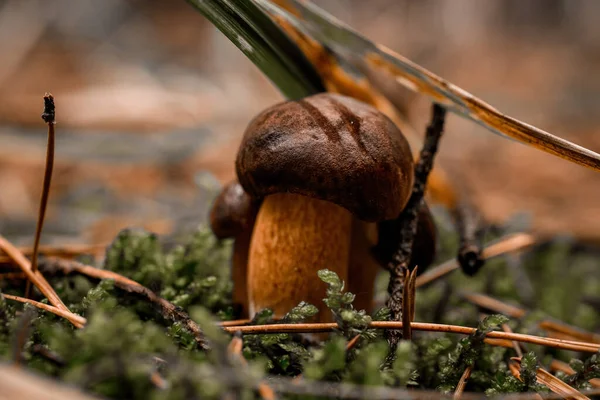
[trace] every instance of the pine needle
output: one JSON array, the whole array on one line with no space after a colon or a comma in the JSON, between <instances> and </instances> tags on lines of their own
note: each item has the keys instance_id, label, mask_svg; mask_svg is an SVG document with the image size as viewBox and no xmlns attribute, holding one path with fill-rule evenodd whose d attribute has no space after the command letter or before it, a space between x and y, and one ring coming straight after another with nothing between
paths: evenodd
<instances>
[{"instance_id":1,"label":"pine needle","mask_svg":"<svg viewBox=\"0 0 600 400\"><path fill-rule=\"evenodd\" d=\"M537 382L549 388L553 392L562 396L568 399L589 400L589 398L577 390L542 368L538 368L536 372L536 378ZM516 378L520 379L520 373L517 368L515 372L511 367L511 371ZM520 365L521 359L517 357L511 358L515 363Z\"/></svg>"},{"instance_id":2,"label":"pine needle","mask_svg":"<svg viewBox=\"0 0 600 400\"><path fill-rule=\"evenodd\" d=\"M67 312L71 312L69 310L59 297L51 286L39 271L33 271L29 260L11 243L0 234L0 247L25 274L29 280L39 289L42 294L48 298L49 302L57 308Z\"/></svg>"},{"instance_id":3,"label":"pine needle","mask_svg":"<svg viewBox=\"0 0 600 400\"><path fill-rule=\"evenodd\" d=\"M493 258L510 252L514 252L522 250L535 244L536 240L534 236L526 233L516 233L504 237L494 243L487 246L483 249L482 256L485 260ZM459 268L459 265L456 259L451 259L431 269L416 278L416 287L420 287L425 285L448 274Z\"/></svg>"},{"instance_id":4,"label":"pine needle","mask_svg":"<svg viewBox=\"0 0 600 400\"><path fill-rule=\"evenodd\" d=\"M6 294L2 294L3 298L10 300L30 304L40 309L44 310L61 317L66 319L78 328L82 328L87 323L86 319L76 314L62 310L56 307L32 300L28 298Z\"/></svg>"}]
</instances>

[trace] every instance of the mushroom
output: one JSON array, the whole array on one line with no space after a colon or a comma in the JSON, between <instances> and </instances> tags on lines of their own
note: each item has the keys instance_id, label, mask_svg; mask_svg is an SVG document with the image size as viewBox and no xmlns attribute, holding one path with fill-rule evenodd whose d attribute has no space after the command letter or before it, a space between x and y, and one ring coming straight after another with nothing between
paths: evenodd
<instances>
[{"instance_id":1,"label":"mushroom","mask_svg":"<svg viewBox=\"0 0 600 400\"><path fill-rule=\"evenodd\" d=\"M393 220L399 216L410 196L413 182L413 159L408 143L391 120L371 106L351 98L329 93L323 93L299 100L281 103L262 112L251 122L244 135L236 160L236 171L241 186L251 198L262 202L257 213L248 251L247 277L250 315L263 308L271 308L278 317L303 300L319 306L325 294L325 285L317 278L317 271L324 268L335 271L351 287L364 287L358 294L372 294L373 271L367 278L360 278L361 272L374 269L372 265L363 265L355 261L365 257L363 249L370 249L369 237L374 238L376 223ZM331 314L322 310L317 319L321 321L331 320Z\"/></svg>"},{"instance_id":2,"label":"mushroom","mask_svg":"<svg viewBox=\"0 0 600 400\"><path fill-rule=\"evenodd\" d=\"M260 202L252 199L244 191L238 181L234 180L225 186L214 202L210 214L210 225L217 239L235 238L232 259L233 303L238 310L237 315L241 318L248 318L249 308L247 273L248 254L253 227ZM378 223L369 223L353 217L349 261L348 290L356 296L353 304L355 308L369 311L372 307L375 280L381 266L386 266L393 256L399 242L399 226L396 220L385 221ZM411 265L411 269L418 265L420 268L418 273L422 273L434 260L436 244L436 229L429 209L424 202L419 212L417 230L413 245Z\"/></svg>"}]
</instances>

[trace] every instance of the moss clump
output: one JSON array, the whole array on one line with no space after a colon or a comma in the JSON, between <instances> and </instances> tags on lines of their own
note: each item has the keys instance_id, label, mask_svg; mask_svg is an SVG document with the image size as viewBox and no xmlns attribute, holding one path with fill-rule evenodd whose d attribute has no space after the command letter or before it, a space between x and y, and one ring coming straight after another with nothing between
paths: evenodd
<instances>
[{"instance_id":1,"label":"moss clump","mask_svg":"<svg viewBox=\"0 0 600 400\"><path fill-rule=\"evenodd\" d=\"M230 258L231 242L218 242L207 228L202 228L167 251L156 235L141 230L124 230L107 250L105 261L101 267L130 277L189 313L202 328L211 345L209 353L200 350L193 334L182 324L168 320L143 298L133 296L115 286L112 281L93 281L83 276L49 277L52 285L69 307L87 318L86 328L77 330L61 318L0 298L0 358L7 361L19 356L28 367L108 398L157 399L219 398L235 394L242 398L257 398L259 382L302 375L304 384L319 392L325 382L364 385L364 398L369 397L368 390L375 387L410 388L453 392L466 367L473 369L465 390L495 395L512 392L545 391L534 379L537 366L547 367L552 358L570 362L576 373L558 375L572 386L582 389L590 388L589 380L600 376L600 353L580 360L573 353L531 345L521 363L519 381L511 373L507 365L515 354L512 349L486 345L483 340L486 332L506 322L518 332L540 333L537 322L552 315L591 330L600 326L598 312L583 303L583 296L593 297L600 284L600 277L592 272L596 256L571 248L563 242L539 246L522 259L519 267L531 284L533 302L530 314L518 321L495 315L480 320L480 310L455 294L460 290L483 291L507 301L524 302L505 260L492 260L476 277L468 278L458 273L417 292L417 320L478 326L478 330L467 338L449 334L415 332L413 342L401 341L391 362L388 357L388 347L381 330L368 329L371 320L387 320L390 312L383 308L370 315L353 307L354 295L344 291L344 284L335 273L323 269L318 275L328 286L323 304L300 303L281 320L274 321L270 310L261 310L250 324L281 323L302 323L316 314L319 308L328 307L339 327L321 344L302 334L256 334L243 336L242 353L235 355L228 347L232 337L223 333L215 322L237 318L231 304ZM18 295L23 288L19 282L0 281L0 290ZM441 242L454 247L456 240L446 234ZM554 304L556 298L568 298L569 307ZM442 258L452 254L453 248L442 248ZM358 336L354 346L348 350L348 342ZM284 389L281 398L297 398L286 394Z\"/></svg>"}]
</instances>

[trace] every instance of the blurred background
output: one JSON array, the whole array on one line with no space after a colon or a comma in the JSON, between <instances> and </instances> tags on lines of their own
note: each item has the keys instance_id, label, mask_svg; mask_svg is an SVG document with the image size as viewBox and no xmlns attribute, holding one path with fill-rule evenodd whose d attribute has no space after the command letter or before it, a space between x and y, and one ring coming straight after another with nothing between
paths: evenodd
<instances>
[{"instance_id":1,"label":"blurred background","mask_svg":"<svg viewBox=\"0 0 600 400\"><path fill-rule=\"evenodd\" d=\"M233 162L240 137L251 117L283 97L225 37L183 0L1 0L0 11L0 233L20 244L32 243L42 181L47 129L40 117L45 91L55 94L57 110L57 138L55 171L43 239L43 243L107 242L123 227L142 226L162 234L203 222L211 200L220 184L234 177ZM321 0L315 2L372 39L396 51L515 117L599 152L600 148L600 2L593 0ZM450 116L439 161L459 188L472 198L490 221L501 223L519 214L528 216L534 229L545 234L571 234L589 242L600 239L600 175L495 135L470 122ZM410 121L422 132L429 116L429 100L413 95L409 104Z\"/></svg>"}]
</instances>

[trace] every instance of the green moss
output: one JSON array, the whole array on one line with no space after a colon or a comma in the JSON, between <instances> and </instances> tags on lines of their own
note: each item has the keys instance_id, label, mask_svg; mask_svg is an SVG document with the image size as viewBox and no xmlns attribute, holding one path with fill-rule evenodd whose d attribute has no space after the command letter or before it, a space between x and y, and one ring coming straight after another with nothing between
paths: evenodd
<instances>
[{"instance_id":1,"label":"green moss","mask_svg":"<svg viewBox=\"0 0 600 400\"><path fill-rule=\"evenodd\" d=\"M211 344L211 352L200 351L193 335L184 325L166 320L153 306L116 288L112 281L93 281L82 276L50 277L51 283L70 308L89 319L86 328L78 330L61 318L42 312L23 316L24 311L32 308L0 298L0 358L11 361L20 345L24 362L28 367L108 398L157 399L220 398L234 394L240 398L257 398L257 382L270 376L294 377L301 374L305 380L318 386L320 381L341 382L369 386L411 387L452 392L466 367L474 368L465 390L490 394L545 390L534 381L537 365L546 366L554 358L569 361L577 373L570 376L560 375L567 383L582 389L589 388L588 380L600 375L599 353L578 361L573 353L530 345L521 365L522 382L513 377L507 366L513 349L489 346L483 342L484 334L507 320L495 315L480 322L480 311L457 294L461 291L481 291L509 302L521 302L514 277L503 259L491 260L476 277L467 277L456 271L446 279L447 285L438 282L417 291L417 320L477 326L478 331L466 338L451 334L415 332L413 342L400 342L392 363L386 363L388 348L382 330L368 329L371 320L387 320L390 312L384 307L370 315L353 307L354 295L344 290L344 284L335 273L323 269L318 275L327 285L325 302L339 327L321 343L314 336L299 334L251 334L243 336L242 361L227 349L232 336L223 333L215 321L237 318L231 304L230 262L232 242L216 240L204 226L169 250L164 249L156 235L138 230L124 230L109 247L103 267L134 279L188 312L204 331ZM542 335L537 322L551 316L590 330L600 327L600 318L596 309L581 302L584 296L596 296L600 286L595 255L572 250L571 244L565 241L536 247L523 260L520 266L531 283L534 306L524 319L508 322L514 331ZM279 323L303 323L316 314L316 306L302 302L280 320L275 321L271 310L261 310L250 324ZM457 242L454 235L442 232L441 259L453 253ZM21 294L22 286L0 281L0 288L7 293ZM378 297L385 296L386 274L382 273L378 280ZM345 346L358 335L359 339L349 351Z\"/></svg>"}]
</instances>

